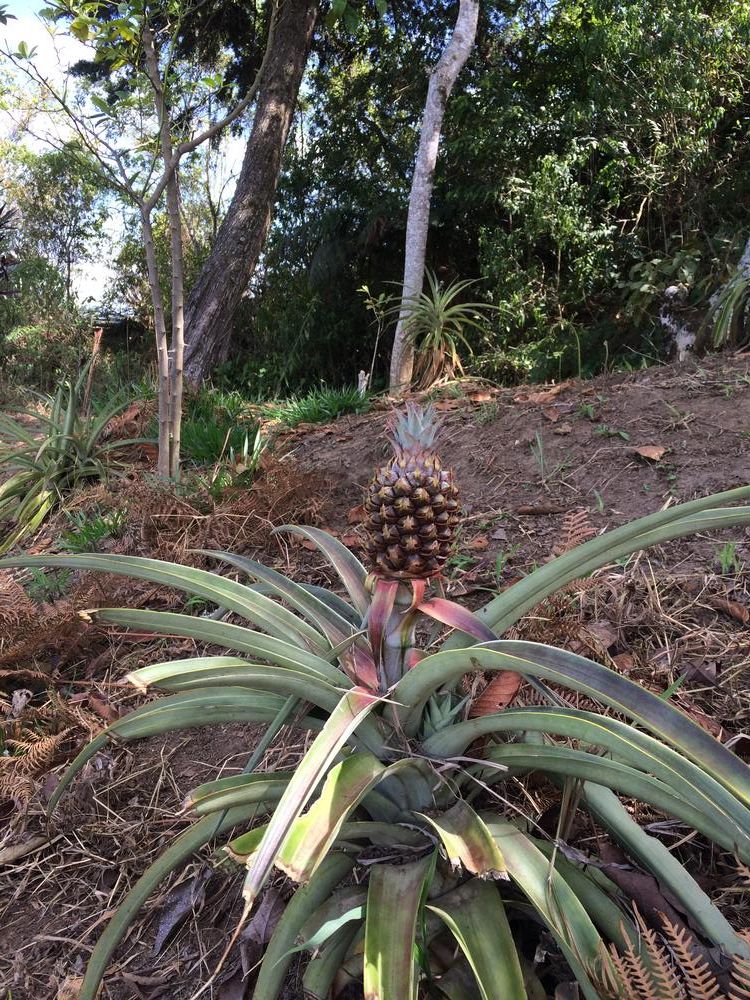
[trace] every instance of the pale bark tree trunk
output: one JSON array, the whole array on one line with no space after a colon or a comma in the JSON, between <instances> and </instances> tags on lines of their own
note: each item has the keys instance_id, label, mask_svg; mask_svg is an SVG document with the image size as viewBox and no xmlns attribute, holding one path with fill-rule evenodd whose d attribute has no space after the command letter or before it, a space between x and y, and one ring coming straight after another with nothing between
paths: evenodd
<instances>
[{"instance_id":1,"label":"pale bark tree trunk","mask_svg":"<svg viewBox=\"0 0 750 1000\"><path fill-rule=\"evenodd\" d=\"M182 406L184 342L184 266L178 170L176 166L170 172L166 186L166 203L170 234L171 292L171 346L167 355L167 382L165 387L168 397L166 410L168 427L168 475L176 480L179 476ZM154 105L158 119L161 156L165 164L172 163L174 152L170 129L170 122L151 29L147 26L143 32L146 71L154 92ZM159 407L161 416L162 404L161 395L162 387L160 378L160 392ZM162 464L160 426L160 470Z\"/></svg>"},{"instance_id":2,"label":"pale bark tree trunk","mask_svg":"<svg viewBox=\"0 0 750 1000\"><path fill-rule=\"evenodd\" d=\"M244 113L257 96L259 87L266 78L271 55L278 54L275 38L277 15L280 3L296 11L295 0L271 0L269 31L262 63L253 83L244 96L224 117L176 145L172 142L169 104L161 73L154 35L146 14L141 31L144 50L146 74L154 92L154 106L158 117L160 150L150 170L146 171L147 180L145 188L137 188L121 153L94 129L89 128L86 117L69 104L64 91L60 92L37 68L11 56L14 65L52 97L71 125L85 148L98 162L102 176L137 206L140 214L154 318L159 389L159 454L157 469L161 478L176 477L179 471L179 456L184 346L184 275L178 169L181 158L215 137ZM173 349L169 350L163 299L153 237L152 214L165 191L170 228L172 295L172 327ZM0 229L13 216L0 204ZM161 175L149 186L159 158L164 163ZM0 278L7 275L9 264L0 262ZM314 8L312 23L319 7L317 3L308 5ZM139 73L141 66L139 61L134 68ZM0 295L13 293L2 289Z\"/></svg>"},{"instance_id":3,"label":"pale bark tree trunk","mask_svg":"<svg viewBox=\"0 0 750 1000\"><path fill-rule=\"evenodd\" d=\"M284 149L312 39L320 5L318 0L285 0L281 6L273 40L261 81L253 125L234 195L216 238L213 249L188 297L186 308L185 377L194 382L202 382L228 354L234 315L256 267L268 233Z\"/></svg>"},{"instance_id":4,"label":"pale bark tree trunk","mask_svg":"<svg viewBox=\"0 0 750 1000\"><path fill-rule=\"evenodd\" d=\"M430 208L436 162L447 100L458 76L469 56L476 36L479 8L479 0L460 0L459 12L453 32L439 60L430 76L410 194L407 222L404 273L400 311L395 333L390 372L390 392L397 392L408 388L412 378L414 363L414 349L409 334L408 325L409 313L423 286Z\"/></svg>"},{"instance_id":5,"label":"pale bark tree trunk","mask_svg":"<svg viewBox=\"0 0 750 1000\"><path fill-rule=\"evenodd\" d=\"M172 327L171 331L170 410L170 477L177 480L179 476L181 436L184 354L184 269L178 174L176 171L167 189L167 207L170 229L172 275L171 288L171 313Z\"/></svg>"},{"instance_id":6,"label":"pale bark tree trunk","mask_svg":"<svg viewBox=\"0 0 750 1000\"><path fill-rule=\"evenodd\" d=\"M158 445L157 476L165 479L169 477L170 469L169 359L163 297L159 277L150 212L142 202L140 208L142 230L153 310L157 360L158 400Z\"/></svg>"}]
</instances>

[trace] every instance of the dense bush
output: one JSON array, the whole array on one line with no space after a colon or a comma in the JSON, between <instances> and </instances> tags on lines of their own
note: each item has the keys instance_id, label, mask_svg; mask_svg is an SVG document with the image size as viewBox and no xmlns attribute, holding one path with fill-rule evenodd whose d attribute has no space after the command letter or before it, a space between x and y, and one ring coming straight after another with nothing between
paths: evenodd
<instances>
[{"instance_id":1,"label":"dense bush","mask_svg":"<svg viewBox=\"0 0 750 1000\"><path fill-rule=\"evenodd\" d=\"M44 391L53 390L65 376L76 375L91 352L91 326L70 316L54 321L34 325L13 327L0 341L0 369L4 374L7 387L20 385L32 385Z\"/></svg>"},{"instance_id":2,"label":"dense bush","mask_svg":"<svg viewBox=\"0 0 750 1000\"><path fill-rule=\"evenodd\" d=\"M660 319L666 288L679 287L679 320L697 329L715 290L730 275L745 242L750 192L745 118L750 79L746 61L750 15L740 0L710 3L630 0L614 7L564 0L551 6L528 1L513 9L486 4L475 54L449 102L434 191L427 264L444 284L455 278L480 278L467 297L482 297L497 307L488 337L472 336L473 370L500 380L599 371L604 364L666 355L671 339ZM304 143L289 145L275 227L250 311L237 325L249 357L270 359L277 394L321 378L334 385L353 381L359 368L369 369L376 334L356 289L366 283L376 295L400 278L409 178L429 67L448 23L419 7L405 19L363 19L326 41L325 56L311 74ZM374 381L377 386L385 373L391 336L381 338Z\"/></svg>"}]
</instances>

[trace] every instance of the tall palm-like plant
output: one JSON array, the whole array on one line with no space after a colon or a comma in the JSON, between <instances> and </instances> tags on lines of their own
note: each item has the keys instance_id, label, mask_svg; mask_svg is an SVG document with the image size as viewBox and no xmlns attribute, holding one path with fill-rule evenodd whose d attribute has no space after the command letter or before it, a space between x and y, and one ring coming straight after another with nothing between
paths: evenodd
<instances>
[{"instance_id":1,"label":"tall palm-like plant","mask_svg":"<svg viewBox=\"0 0 750 1000\"><path fill-rule=\"evenodd\" d=\"M454 526L456 483L436 458L431 414L411 410L395 426L393 460L376 473L367 501L371 572L337 539L314 527L280 528L313 541L337 572L348 599L319 587L302 585L255 561L227 552L212 553L250 583L158 560L97 554L4 560L0 566L59 566L118 573L174 587L228 609L243 624L147 610L100 609L97 620L225 647L227 653L160 663L136 670L129 678L139 687L167 693L119 720L78 755L53 796L52 809L75 775L109 739L130 740L183 728L241 721L269 724L265 743L290 719L316 736L295 772L253 773L257 750L244 774L205 783L191 792L186 803L198 819L137 881L101 936L91 956L79 998L93 1000L114 951L140 906L168 874L222 831L234 831L224 851L245 870L245 921L274 870L299 883L267 947L253 990L257 1000L280 997L290 963L300 950L310 953L303 980L305 997L328 1000L341 971L360 982L366 998L467 997L501 1000L540 996L541 984L516 943L519 930L550 933L587 1000L597 1000L601 981L614 983L612 996L629 996L607 944L638 954L642 936L624 897L602 871L597 858L566 848L564 823L552 839L541 831L532 812L512 807L514 778L536 772L563 786L567 803L579 803L633 860L656 877L680 904L703 939L728 961L750 959L750 948L671 852L636 824L617 796L640 799L750 865L750 767L668 701L605 666L560 648L500 638L523 614L567 583L636 550L701 531L750 523L750 506L730 506L750 497L750 486L672 507L597 537L539 568L474 614L442 596L439 575ZM518 672L536 687L545 703L470 720L458 683L466 671ZM560 689L582 693L602 706L598 712L571 708Z\"/></svg>"},{"instance_id":2,"label":"tall palm-like plant","mask_svg":"<svg viewBox=\"0 0 750 1000\"><path fill-rule=\"evenodd\" d=\"M389 314L397 318L404 308L407 334L415 349L415 375L417 387L426 389L443 376L451 378L464 372L459 353L460 346L471 354L471 347L465 335L467 330L486 331L486 315L493 307L486 303L461 301L462 297L475 282L470 280L455 280L444 286L432 271L426 271L426 289L388 310Z\"/></svg>"}]
</instances>

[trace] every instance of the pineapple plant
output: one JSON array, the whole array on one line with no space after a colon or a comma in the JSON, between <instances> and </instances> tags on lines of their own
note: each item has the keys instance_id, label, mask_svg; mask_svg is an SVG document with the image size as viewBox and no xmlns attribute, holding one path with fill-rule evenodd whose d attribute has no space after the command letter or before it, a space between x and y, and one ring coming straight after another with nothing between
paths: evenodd
<instances>
[{"instance_id":1,"label":"pineapple plant","mask_svg":"<svg viewBox=\"0 0 750 1000\"><path fill-rule=\"evenodd\" d=\"M397 415L393 424L391 441L394 453L390 462L379 469L371 482L365 503L367 540L367 549L378 577L394 580L430 580L439 574L449 555L460 518L459 493L452 471L443 469L435 447L439 426L433 406L424 408L409 402L405 411Z\"/></svg>"},{"instance_id":2,"label":"pineapple plant","mask_svg":"<svg viewBox=\"0 0 750 1000\"><path fill-rule=\"evenodd\" d=\"M610 948L641 955L643 935L623 893L605 876L597 855L565 848L562 822L556 838L543 835L527 804L515 813L504 785L532 772L563 784L566 807L586 810L630 858L676 898L702 942L738 968L750 959L750 944L738 934L671 850L636 824L618 796L640 799L750 865L750 766L670 702L600 663L552 646L500 638L524 613L571 581L641 548L704 530L750 523L750 506L731 506L750 497L750 485L668 508L583 543L536 570L474 613L426 589L436 585L458 515L456 486L435 455L435 415L411 407L394 422L394 459L375 476L367 507L372 573L335 537L315 527L286 526L282 529L311 539L337 572L348 599L319 587L307 587L253 560L227 552L211 553L239 573L240 579L157 560L97 553L5 559L1 566L59 566L116 573L167 585L222 606L241 622L146 610L102 609L89 613L99 621L226 648L227 653L159 663L136 670L129 678L140 689L166 693L123 717L79 753L51 797L52 810L74 777L108 740L130 741L174 730L242 721L267 724L263 746L289 721L315 736L294 772L254 773L260 754L253 752L244 773L204 783L190 793L186 804L197 819L135 882L92 951L78 1000L95 1000L112 956L138 910L169 874L223 832L231 836L222 851L244 871L244 915L224 953L225 959L273 872L283 872L297 887L274 931L252 985L254 1000L272 1000L284 994L286 973L300 950L309 956L302 979L305 998L335 1000L342 983L357 983L365 997L381 1000L458 997L506 1000L545 996L545 987L519 944L546 928L586 1000L599 1000L601 981L612 984L612 997L631 996ZM457 685L466 672L521 673L546 697L546 703L472 719ZM549 681L595 700L608 712L578 711L545 685ZM426 616L435 626L419 649L416 626Z\"/></svg>"}]
</instances>

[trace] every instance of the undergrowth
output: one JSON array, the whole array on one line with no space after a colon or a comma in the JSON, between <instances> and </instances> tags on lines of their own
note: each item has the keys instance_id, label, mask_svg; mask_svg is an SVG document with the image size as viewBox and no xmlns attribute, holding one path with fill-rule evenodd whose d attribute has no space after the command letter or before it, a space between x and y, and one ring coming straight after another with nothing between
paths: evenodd
<instances>
[{"instance_id":1,"label":"undergrowth","mask_svg":"<svg viewBox=\"0 0 750 1000\"><path fill-rule=\"evenodd\" d=\"M368 412L371 407L371 396L363 394L354 386L337 389L323 386L312 390L302 396L294 396L279 404L270 404L265 411L286 426L292 428L304 423L324 423L332 421L345 414L362 414Z\"/></svg>"}]
</instances>

